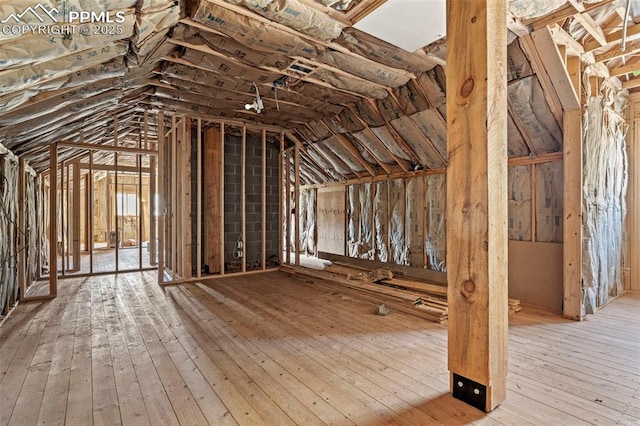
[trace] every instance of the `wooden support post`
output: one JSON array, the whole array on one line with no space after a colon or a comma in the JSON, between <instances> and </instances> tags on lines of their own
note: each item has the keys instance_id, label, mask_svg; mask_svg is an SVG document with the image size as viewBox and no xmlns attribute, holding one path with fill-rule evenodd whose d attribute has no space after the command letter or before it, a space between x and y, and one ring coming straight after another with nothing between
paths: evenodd
<instances>
[{"instance_id":1,"label":"wooden support post","mask_svg":"<svg viewBox=\"0 0 640 426\"><path fill-rule=\"evenodd\" d=\"M278 194L279 198L278 203L278 211L279 235L277 249L279 263L283 263L285 261L282 257L282 251L284 239L284 232L283 226L285 215L283 215L284 204L283 203L283 193L284 189L283 178L284 146L284 132L280 132L279 154L278 156L279 160L278 171Z\"/></svg>"},{"instance_id":2,"label":"wooden support post","mask_svg":"<svg viewBox=\"0 0 640 426\"><path fill-rule=\"evenodd\" d=\"M201 278L202 266L202 126L201 119L198 117L196 125L197 138L196 139L197 149L196 158L196 276Z\"/></svg>"},{"instance_id":3,"label":"wooden support post","mask_svg":"<svg viewBox=\"0 0 640 426\"><path fill-rule=\"evenodd\" d=\"M83 198L84 204L83 208L84 210L84 233L83 237L84 241L84 252L87 253L89 252L89 241L90 235L89 218L90 204L89 191L89 187L90 173L86 173L84 176L84 185L85 189Z\"/></svg>"},{"instance_id":4,"label":"wooden support post","mask_svg":"<svg viewBox=\"0 0 640 426\"><path fill-rule=\"evenodd\" d=\"M242 265L242 272L246 272L247 263L246 262L247 253L246 240L246 127L243 125L242 130L241 162L241 240L243 253L241 261Z\"/></svg>"},{"instance_id":5,"label":"wooden support post","mask_svg":"<svg viewBox=\"0 0 640 426\"><path fill-rule=\"evenodd\" d=\"M89 251L89 271L92 275L94 266L93 263L94 239L94 186L93 163L93 152L89 152L89 170L88 174L89 178L89 183L88 187L89 195L89 208L87 212L88 219L89 225L89 239L88 243Z\"/></svg>"},{"instance_id":6,"label":"wooden support post","mask_svg":"<svg viewBox=\"0 0 640 426\"><path fill-rule=\"evenodd\" d=\"M285 181L284 183L285 187L286 206L285 207L285 220L287 225L286 228L286 239L285 246L286 250L285 255L286 263L289 264L291 263L291 225L291 195L290 174L291 162L290 157L291 151L284 151Z\"/></svg>"},{"instance_id":7,"label":"wooden support post","mask_svg":"<svg viewBox=\"0 0 640 426\"><path fill-rule=\"evenodd\" d=\"M169 266L174 277L178 270L178 252L179 248L177 242L177 214L180 208L176 205L177 197L177 184L176 180L177 174L177 139L176 135L177 129L175 113L171 118L170 151L171 149L171 160L169 176L170 187L171 189L169 202L171 207L169 211L170 213L171 224L170 229L170 243L169 248L171 261Z\"/></svg>"},{"instance_id":8,"label":"wooden support post","mask_svg":"<svg viewBox=\"0 0 640 426\"><path fill-rule=\"evenodd\" d=\"M60 165L60 187L59 198L60 220L59 225L60 223L61 253L61 275L64 277L66 274L66 260L67 258L65 253L66 233L66 225L65 216L66 210L65 201L65 165L64 160Z\"/></svg>"},{"instance_id":9,"label":"wooden support post","mask_svg":"<svg viewBox=\"0 0 640 426\"><path fill-rule=\"evenodd\" d=\"M225 220L224 208L225 178L225 158L224 160L225 150L224 146L225 142L225 125L222 121L220 125L220 182L219 194L220 200L219 206L220 210L220 262L220 274L225 275L225 234L224 230Z\"/></svg>"},{"instance_id":10,"label":"wooden support post","mask_svg":"<svg viewBox=\"0 0 640 426\"><path fill-rule=\"evenodd\" d=\"M72 204L73 208L72 220L72 251L73 267L72 271L77 272L81 270L81 234L80 230L81 226L81 194L80 190L81 184L81 178L80 165L79 161L75 161L72 165L73 169L73 200Z\"/></svg>"},{"instance_id":11,"label":"wooden support post","mask_svg":"<svg viewBox=\"0 0 640 426\"><path fill-rule=\"evenodd\" d=\"M165 248L166 236L165 232L166 224L166 198L167 194L166 179L166 138L164 132L164 112L159 110L157 119L158 159L158 177L157 204L156 208L158 215L158 257L157 261L158 267L158 284L164 284L164 274L166 253Z\"/></svg>"},{"instance_id":12,"label":"wooden support post","mask_svg":"<svg viewBox=\"0 0 640 426\"><path fill-rule=\"evenodd\" d=\"M220 242L224 243L224 233L221 224L221 211L223 207L221 187L221 172L222 158L221 151L222 145L220 137L220 132L216 126L212 126L207 128L205 132L204 145L204 186L206 190L204 194L203 228L204 236L203 243L204 263L207 267L207 273L219 273L224 266L224 249Z\"/></svg>"},{"instance_id":13,"label":"wooden support post","mask_svg":"<svg viewBox=\"0 0 640 426\"><path fill-rule=\"evenodd\" d=\"M266 183L267 177L267 163L266 159L267 155L266 138L266 130L262 129L261 133L262 141L262 186L261 190L262 194L261 205L261 224L262 226L261 231L262 241L261 256L262 254L261 261L262 269L266 270L266 239L267 235L266 230L266 224L267 198L266 193L267 187Z\"/></svg>"},{"instance_id":14,"label":"wooden support post","mask_svg":"<svg viewBox=\"0 0 640 426\"><path fill-rule=\"evenodd\" d=\"M18 202L18 237L17 246L19 255L18 258L18 273L19 299L24 299L27 285L27 272L28 268L26 256L27 237L26 230L26 176L25 161L23 157L19 157L19 162Z\"/></svg>"},{"instance_id":15,"label":"wooden support post","mask_svg":"<svg viewBox=\"0 0 640 426\"><path fill-rule=\"evenodd\" d=\"M535 204L537 190L536 185L536 164L531 164L531 241L534 242L537 240L537 222L536 202Z\"/></svg>"},{"instance_id":16,"label":"wooden support post","mask_svg":"<svg viewBox=\"0 0 640 426\"><path fill-rule=\"evenodd\" d=\"M49 257L49 294L54 297L57 293L57 276L58 272L57 253L57 216L58 212L57 181L58 167L57 145L54 143L50 145L50 169L49 178L50 182L49 207L49 238L50 244Z\"/></svg>"},{"instance_id":17,"label":"wooden support post","mask_svg":"<svg viewBox=\"0 0 640 426\"><path fill-rule=\"evenodd\" d=\"M507 292L507 153L506 22L506 0L468 0L463 2L447 1L447 110L449 162L447 176L447 246L456 249L447 251L447 271L449 314L448 337L448 359L453 396L485 411L491 411L503 401L506 395L508 298Z\"/></svg>"},{"instance_id":18,"label":"wooden support post","mask_svg":"<svg viewBox=\"0 0 640 426\"><path fill-rule=\"evenodd\" d=\"M294 191L296 199L295 202L295 241L294 248L295 246L295 264L300 265L300 212L301 208L300 203L301 198L300 193L300 144L296 142L294 153Z\"/></svg>"},{"instance_id":19,"label":"wooden support post","mask_svg":"<svg viewBox=\"0 0 640 426\"><path fill-rule=\"evenodd\" d=\"M564 141L563 145L564 161L564 189L563 258L563 317L578 321L582 319L582 208L583 197L582 176L582 117L580 109L564 111L563 126Z\"/></svg>"},{"instance_id":20,"label":"wooden support post","mask_svg":"<svg viewBox=\"0 0 640 426\"><path fill-rule=\"evenodd\" d=\"M179 159L180 163L179 170L179 179L181 190L179 193L180 219L178 238L180 249L182 265L180 274L183 279L189 279L192 275L192 239L191 218L190 214L191 208L191 119L185 116L182 121L182 126L180 152Z\"/></svg>"},{"instance_id":21,"label":"wooden support post","mask_svg":"<svg viewBox=\"0 0 640 426\"><path fill-rule=\"evenodd\" d=\"M116 150L114 153L114 202L115 232L115 268L116 272L119 271L119 257L120 235L119 236L120 229L118 221L118 209L119 205L118 194L118 153ZM118 119L115 115L114 122L114 137L113 142L114 146L118 147ZM106 191L109 195L110 190ZM111 212L108 213L111 215Z\"/></svg>"}]
</instances>

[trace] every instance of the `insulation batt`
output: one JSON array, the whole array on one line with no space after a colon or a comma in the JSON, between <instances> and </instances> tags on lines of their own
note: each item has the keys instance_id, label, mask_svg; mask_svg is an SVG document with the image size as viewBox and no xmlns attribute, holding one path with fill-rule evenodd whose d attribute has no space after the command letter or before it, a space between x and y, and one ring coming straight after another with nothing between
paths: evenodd
<instances>
[{"instance_id":1,"label":"insulation batt","mask_svg":"<svg viewBox=\"0 0 640 426\"><path fill-rule=\"evenodd\" d=\"M623 255L625 248L625 235L626 205L625 201L628 177L628 162L626 152L625 134L627 129L623 114L625 102L624 96L605 82L596 95L588 97L583 121L584 147L583 189L584 193L583 216L583 267L584 305L587 313L591 313L608 301L612 297L621 294L623 290Z\"/></svg>"},{"instance_id":2,"label":"insulation batt","mask_svg":"<svg viewBox=\"0 0 640 426\"><path fill-rule=\"evenodd\" d=\"M509 240L531 241L531 204L532 200L531 187L531 166L513 166L508 168L508 224Z\"/></svg>"},{"instance_id":3,"label":"insulation batt","mask_svg":"<svg viewBox=\"0 0 640 426\"><path fill-rule=\"evenodd\" d=\"M446 205L446 174L427 176L427 195L426 199L428 208L427 218L426 250L427 252L428 268L438 271L446 272L446 213L445 209Z\"/></svg>"}]
</instances>

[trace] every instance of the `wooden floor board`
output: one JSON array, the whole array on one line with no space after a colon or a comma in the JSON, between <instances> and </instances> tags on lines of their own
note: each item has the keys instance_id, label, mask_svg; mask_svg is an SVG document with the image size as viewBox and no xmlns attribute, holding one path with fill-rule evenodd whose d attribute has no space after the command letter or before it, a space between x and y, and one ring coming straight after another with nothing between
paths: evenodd
<instances>
[{"instance_id":1,"label":"wooden floor board","mask_svg":"<svg viewBox=\"0 0 640 426\"><path fill-rule=\"evenodd\" d=\"M510 317L508 396L502 405L488 415L450 397L445 326L393 311L386 318L374 315L375 306L324 282L274 272L246 277L232 276L199 284L159 287L153 271L88 278L61 279L56 300L18 305L0 329L0 425L62 424L241 425L351 425L433 425L442 424L507 425L633 425L640 422L640 292L622 296L579 324L530 306Z\"/></svg>"}]
</instances>

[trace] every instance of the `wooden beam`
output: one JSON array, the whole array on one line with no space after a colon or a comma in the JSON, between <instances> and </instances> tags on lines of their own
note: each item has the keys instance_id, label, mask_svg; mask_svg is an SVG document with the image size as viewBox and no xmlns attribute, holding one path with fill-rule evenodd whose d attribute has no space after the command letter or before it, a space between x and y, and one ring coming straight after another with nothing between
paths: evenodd
<instances>
[{"instance_id":1,"label":"wooden beam","mask_svg":"<svg viewBox=\"0 0 640 426\"><path fill-rule=\"evenodd\" d=\"M375 176L377 174L371 165L364 159L359 151L347 140L345 136L339 133L333 131L323 120L319 120L337 139L342 146L353 156L356 160L371 176Z\"/></svg>"},{"instance_id":2,"label":"wooden beam","mask_svg":"<svg viewBox=\"0 0 640 426\"><path fill-rule=\"evenodd\" d=\"M157 118L158 123L157 127L158 139L158 180L159 184L157 208L159 213L158 220L158 284L164 283L164 279L166 260L166 200L167 196L166 175L167 171L165 165L167 160L166 153L166 142L164 120L164 112L159 110Z\"/></svg>"},{"instance_id":3,"label":"wooden beam","mask_svg":"<svg viewBox=\"0 0 640 426\"><path fill-rule=\"evenodd\" d=\"M182 121L182 131L180 161L180 185L181 189L180 194L180 205L181 209L180 216L181 221L180 226L181 235L180 239L182 258L182 278L185 279L191 278L193 261L192 252L191 204L192 202L191 180L192 182L191 169L191 133L192 129L191 124L191 119L185 116Z\"/></svg>"},{"instance_id":4,"label":"wooden beam","mask_svg":"<svg viewBox=\"0 0 640 426\"><path fill-rule=\"evenodd\" d=\"M202 268L202 190L202 123L199 117L196 122L196 130L197 134L196 141L197 146L196 149L196 225L196 276L201 278Z\"/></svg>"},{"instance_id":5,"label":"wooden beam","mask_svg":"<svg viewBox=\"0 0 640 426\"><path fill-rule=\"evenodd\" d=\"M92 274L94 266L93 264L94 238L94 189L93 158L93 153L91 150L89 153L89 183L88 187L89 195L89 208L87 212L89 227L89 239L88 243L89 249L89 273Z\"/></svg>"},{"instance_id":6,"label":"wooden beam","mask_svg":"<svg viewBox=\"0 0 640 426\"><path fill-rule=\"evenodd\" d=\"M605 45L610 45L616 43L618 43L622 40L623 30L621 29L608 34L605 37L606 41ZM591 51L602 47L597 40L590 40L583 44L584 50L587 51ZM626 37L630 38L640 34L640 25L636 24L628 27Z\"/></svg>"},{"instance_id":7,"label":"wooden beam","mask_svg":"<svg viewBox=\"0 0 640 426\"><path fill-rule=\"evenodd\" d=\"M18 161L19 169L18 194L18 239L17 243L18 257L18 271L19 299L24 299L27 285L28 268L26 256L26 248L28 244L27 240L26 217L27 213L26 208L26 165L24 157L20 157ZM30 231L35 233L35 228Z\"/></svg>"},{"instance_id":8,"label":"wooden beam","mask_svg":"<svg viewBox=\"0 0 640 426\"><path fill-rule=\"evenodd\" d=\"M543 90L543 94L555 120L560 125L562 122L562 106L548 74L547 73L542 59L537 50L531 35L532 34L520 38L521 45L525 53L531 62L531 66L539 81Z\"/></svg>"},{"instance_id":9,"label":"wooden beam","mask_svg":"<svg viewBox=\"0 0 640 426\"><path fill-rule=\"evenodd\" d=\"M596 62L604 62L624 56L634 54L640 51L640 39L636 39L628 42L624 51L621 50L620 45L614 45L612 48L605 52L597 55L595 57Z\"/></svg>"},{"instance_id":10,"label":"wooden beam","mask_svg":"<svg viewBox=\"0 0 640 426\"><path fill-rule=\"evenodd\" d=\"M294 180L294 193L296 198L295 205L295 224L294 222L295 230L295 264L300 265L300 202L301 197L300 190L300 145L296 143L294 150Z\"/></svg>"},{"instance_id":11,"label":"wooden beam","mask_svg":"<svg viewBox=\"0 0 640 426\"><path fill-rule=\"evenodd\" d=\"M150 167L149 177L150 193L150 222L149 249L150 265L154 266L157 265L157 252L158 248L157 244L158 232L157 225L158 227L158 199L157 176L157 165L158 157L154 156L149 157ZM158 142L158 150L160 145Z\"/></svg>"},{"instance_id":12,"label":"wooden beam","mask_svg":"<svg viewBox=\"0 0 640 426\"><path fill-rule=\"evenodd\" d=\"M262 129L261 135L262 151L262 175L261 196L261 238L262 242L261 253L261 261L262 269L266 270L266 242L267 236L266 227L267 213L266 215L267 199L266 193L267 191L267 160L266 162L267 155L266 134L266 130Z\"/></svg>"},{"instance_id":13,"label":"wooden beam","mask_svg":"<svg viewBox=\"0 0 640 426\"><path fill-rule=\"evenodd\" d=\"M285 179L284 180L286 204L285 211L286 235L286 245L285 260L287 264L291 264L291 246L290 242L291 238L291 186L290 182L291 176L290 177L291 161L291 150L283 150ZM298 147L298 144L294 145Z\"/></svg>"},{"instance_id":14,"label":"wooden beam","mask_svg":"<svg viewBox=\"0 0 640 426\"><path fill-rule=\"evenodd\" d=\"M204 264L207 265L208 273L219 273L224 264L220 262L224 253L220 244L224 239L223 229L221 225L221 211L223 203L220 178L222 161L221 151L222 145L219 127L215 126L211 126L206 129L204 142L205 146L204 153L204 187L206 188L204 196Z\"/></svg>"},{"instance_id":15,"label":"wooden beam","mask_svg":"<svg viewBox=\"0 0 640 426\"><path fill-rule=\"evenodd\" d=\"M597 44L601 46L605 46L608 42L603 31L600 27L591 16L587 13L580 13L573 16L589 34Z\"/></svg>"},{"instance_id":16,"label":"wooden beam","mask_svg":"<svg viewBox=\"0 0 640 426\"><path fill-rule=\"evenodd\" d=\"M277 249L279 263L282 264L284 260L282 256L282 250L284 238L283 225L285 216L283 213L284 206L283 199L283 192L284 188L283 183L284 142L284 132L280 132L279 142L278 165L278 213L279 235Z\"/></svg>"},{"instance_id":17,"label":"wooden beam","mask_svg":"<svg viewBox=\"0 0 640 426\"><path fill-rule=\"evenodd\" d=\"M543 65L564 110L571 109L580 108L578 97L571 83L571 79L558 49L548 28L544 28L531 33L536 49L542 60Z\"/></svg>"},{"instance_id":18,"label":"wooden beam","mask_svg":"<svg viewBox=\"0 0 640 426\"><path fill-rule=\"evenodd\" d=\"M640 77L635 77L633 78L622 82L622 88L625 89L630 89L638 87L640 87Z\"/></svg>"},{"instance_id":19,"label":"wooden beam","mask_svg":"<svg viewBox=\"0 0 640 426\"><path fill-rule=\"evenodd\" d=\"M580 58L576 56L567 57L566 66L567 71L579 105L582 105L582 90L581 83L582 67L582 63Z\"/></svg>"},{"instance_id":20,"label":"wooden beam","mask_svg":"<svg viewBox=\"0 0 640 426\"><path fill-rule=\"evenodd\" d=\"M221 121L220 126L219 140L220 148L219 146L220 157L219 166L220 164L219 173L220 183L219 192L220 238L219 246L220 244L220 274L225 275L225 230L224 225L225 221L224 202L225 172L225 161L224 157L225 153L225 123Z\"/></svg>"},{"instance_id":21,"label":"wooden beam","mask_svg":"<svg viewBox=\"0 0 640 426\"><path fill-rule=\"evenodd\" d=\"M81 209L80 205L81 201L81 194L80 190L81 182L80 161L76 161L72 163L73 177L73 182L72 203L73 209L71 230L72 228L72 246L73 272L78 272L81 268L81 234L80 230L81 224Z\"/></svg>"},{"instance_id":22,"label":"wooden beam","mask_svg":"<svg viewBox=\"0 0 640 426\"><path fill-rule=\"evenodd\" d=\"M247 255L246 236L246 154L247 148L246 127L242 126L241 164L241 238L243 255L241 260L242 264L242 272L246 272L247 263L246 260Z\"/></svg>"},{"instance_id":23,"label":"wooden beam","mask_svg":"<svg viewBox=\"0 0 640 426\"><path fill-rule=\"evenodd\" d=\"M563 247L563 316L569 319L582 320L582 208L583 198L582 175L582 117L580 109L565 111L563 125L564 140L563 144L564 162L564 187L563 196L564 200Z\"/></svg>"},{"instance_id":24,"label":"wooden beam","mask_svg":"<svg viewBox=\"0 0 640 426\"><path fill-rule=\"evenodd\" d=\"M623 65L618 67L612 68L609 71L611 77L625 75L623 74L633 73L640 70L640 56L635 56L627 61L626 65ZM640 27L640 25L637 26Z\"/></svg>"},{"instance_id":25,"label":"wooden beam","mask_svg":"<svg viewBox=\"0 0 640 426\"><path fill-rule=\"evenodd\" d=\"M49 177L50 181L49 206L49 240L50 244L49 253L49 295L54 297L57 293L57 278L58 273L57 256L57 239L58 225L57 220L58 210L57 187L58 180L57 177L58 162L57 153L57 144L50 144L50 172Z\"/></svg>"},{"instance_id":26,"label":"wooden beam","mask_svg":"<svg viewBox=\"0 0 640 426\"><path fill-rule=\"evenodd\" d=\"M533 156L537 156L537 153L527 131L526 131L525 127L520 118L515 111L510 100L508 98L508 114L512 119L525 144Z\"/></svg>"},{"instance_id":27,"label":"wooden beam","mask_svg":"<svg viewBox=\"0 0 640 426\"><path fill-rule=\"evenodd\" d=\"M447 174L447 246L456 248L447 252L447 272L449 313L448 338L448 357L453 395L485 411L492 411L506 398L508 301L507 290L507 111L506 62L506 0L468 0L463 2L447 1L447 92L448 144L449 160Z\"/></svg>"},{"instance_id":28,"label":"wooden beam","mask_svg":"<svg viewBox=\"0 0 640 426\"><path fill-rule=\"evenodd\" d=\"M85 150L104 151L124 153L139 154L157 155L157 151L148 149L142 149L131 147L119 146L115 146L115 142L117 139L117 134L114 138L114 146L109 145L95 144L76 142L64 141L56 143L61 147L67 147L81 149Z\"/></svg>"},{"instance_id":29,"label":"wooden beam","mask_svg":"<svg viewBox=\"0 0 640 426\"><path fill-rule=\"evenodd\" d=\"M585 13L601 7L613 2L615 0L604 0L597 3L592 3L585 5L583 10L577 10L571 3L546 15L541 17L532 19L525 22L527 25L531 26L533 30L537 30L570 17L578 13Z\"/></svg>"}]
</instances>

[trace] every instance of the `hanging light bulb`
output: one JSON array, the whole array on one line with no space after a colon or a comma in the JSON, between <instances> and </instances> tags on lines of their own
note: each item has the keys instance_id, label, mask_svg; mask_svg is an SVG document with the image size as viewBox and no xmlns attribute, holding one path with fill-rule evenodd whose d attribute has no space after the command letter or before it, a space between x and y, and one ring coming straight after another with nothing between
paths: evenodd
<instances>
[{"instance_id":1,"label":"hanging light bulb","mask_svg":"<svg viewBox=\"0 0 640 426\"><path fill-rule=\"evenodd\" d=\"M246 110L255 109L257 113L259 113L264 109L264 105L259 93L257 85L256 86L255 81L253 84L255 88L256 92L256 97L253 103L249 104L245 104L245 108Z\"/></svg>"}]
</instances>

